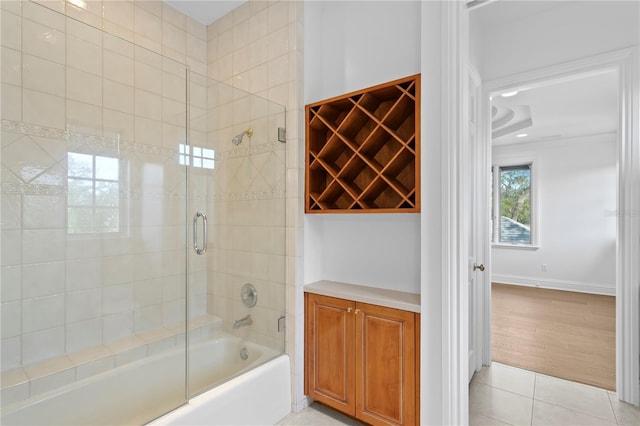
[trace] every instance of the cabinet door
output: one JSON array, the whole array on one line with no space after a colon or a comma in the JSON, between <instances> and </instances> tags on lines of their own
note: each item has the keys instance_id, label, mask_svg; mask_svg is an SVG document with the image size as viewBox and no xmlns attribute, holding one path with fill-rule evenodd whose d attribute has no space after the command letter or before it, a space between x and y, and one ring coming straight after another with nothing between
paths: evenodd
<instances>
[{"instance_id":1,"label":"cabinet door","mask_svg":"<svg viewBox=\"0 0 640 426\"><path fill-rule=\"evenodd\" d=\"M357 386L356 417L373 425L412 425L416 424L415 375L415 313L361 303L356 303L356 380Z\"/></svg>"},{"instance_id":2,"label":"cabinet door","mask_svg":"<svg viewBox=\"0 0 640 426\"><path fill-rule=\"evenodd\" d=\"M355 415L355 317L354 313L355 303L351 301L307 293L305 297L306 308L305 359L305 390L308 395L325 404L350 415Z\"/></svg>"}]
</instances>

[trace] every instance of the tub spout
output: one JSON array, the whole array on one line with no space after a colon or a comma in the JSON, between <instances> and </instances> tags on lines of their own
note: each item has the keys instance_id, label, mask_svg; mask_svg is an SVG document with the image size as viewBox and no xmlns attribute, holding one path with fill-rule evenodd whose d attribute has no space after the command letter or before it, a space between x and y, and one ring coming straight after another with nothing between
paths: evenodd
<instances>
[{"instance_id":1,"label":"tub spout","mask_svg":"<svg viewBox=\"0 0 640 426\"><path fill-rule=\"evenodd\" d=\"M243 326L247 326L252 324L253 321L250 315L246 315L246 316L238 320L235 320L233 325L233 329L238 329Z\"/></svg>"}]
</instances>

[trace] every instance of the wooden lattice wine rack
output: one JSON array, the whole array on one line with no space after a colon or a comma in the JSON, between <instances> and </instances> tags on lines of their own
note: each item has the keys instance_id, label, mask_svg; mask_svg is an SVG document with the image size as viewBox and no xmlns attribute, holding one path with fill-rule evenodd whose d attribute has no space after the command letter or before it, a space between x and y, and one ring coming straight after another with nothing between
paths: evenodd
<instances>
[{"instance_id":1,"label":"wooden lattice wine rack","mask_svg":"<svg viewBox=\"0 0 640 426\"><path fill-rule=\"evenodd\" d=\"M305 212L310 213L325 213L420 212L420 155L420 74L409 77L312 104L306 106L306 141Z\"/></svg>"}]
</instances>

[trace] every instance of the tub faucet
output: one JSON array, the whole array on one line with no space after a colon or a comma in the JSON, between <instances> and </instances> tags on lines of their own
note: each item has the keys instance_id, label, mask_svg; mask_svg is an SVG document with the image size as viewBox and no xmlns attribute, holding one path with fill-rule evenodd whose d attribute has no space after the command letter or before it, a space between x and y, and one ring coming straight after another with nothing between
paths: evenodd
<instances>
[{"instance_id":1,"label":"tub faucet","mask_svg":"<svg viewBox=\"0 0 640 426\"><path fill-rule=\"evenodd\" d=\"M233 325L233 329L238 329L243 326L247 326L252 324L253 321L250 315L246 315L246 316L238 320L235 320Z\"/></svg>"}]
</instances>

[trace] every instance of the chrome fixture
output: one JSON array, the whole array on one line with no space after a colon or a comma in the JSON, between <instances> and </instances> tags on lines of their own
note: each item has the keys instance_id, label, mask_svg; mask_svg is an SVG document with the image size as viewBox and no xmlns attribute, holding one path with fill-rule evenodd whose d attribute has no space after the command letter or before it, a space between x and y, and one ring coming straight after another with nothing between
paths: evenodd
<instances>
[{"instance_id":1,"label":"chrome fixture","mask_svg":"<svg viewBox=\"0 0 640 426\"><path fill-rule=\"evenodd\" d=\"M286 129L282 127L278 127L278 141L282 143L286 143Z\"/></svg>"},{"instance_id":2,"label":"chrome fixture","mask_svg":"<svg viewBox=\"0 0 640 426\"><path fill-rule=\"evenodd\" d=\"M243 347L240 351L240 358L243 360L247 360L249 356L249 355L248 351L246 347Z\"/></svg>"},{"instance_id":3,"label":"chrome fixture","mask_svg":"<svg viewBox=\"0 0 640 426\"><path fill-rule=\"evenodd\" d=\"M283 315L279 317L277 321L277 331L280 332L286 329L286 317L287 316Z\"/></svg>"},{"instance_id":4,"label":"chrome fixture","mask_svg":"<svg viewBox=\"0 0 640 426\"><path fill-rule=\"evenodd\" d=\"M243 326L247 326L252 325L253 321L250 315L246 315L246 316L238 320L235 320L233 325L233 329L238 329Z\"/></svg>"},{"instance_id":5,"label":"chrome fixture","mask_svg":"<svg viewBox=\"0 0 640 426\"><path fill-rule=\"evenodd\" d=\"M197 211L193 218L193 247L196 254L201 255L205 254L207 250L207 215L200 211ZM198 218L202 216L203 222L203 244L201 249L198 245L197 228Z\"/></svg>"},{"instance_id":6,"label":"chrome fixture","mask_svg":"<svg viewBox=\"0 0 640 426\"><path fill-rule=\"evenodd\" d=\"M244 305L248 307L252 307L256 305L257 301L257 291L255 287L250 283L243 284L241 291L241 298Z\"/></svg>"},{"instance_id":7,"label":"chrome fixture","mask_svg":"<svg viewBox=\"0 0 640 426\"><path fill-rule=\"evenodd\" d=\"M250 128L237 135L232 139L232 143L236 146L237 146L242 142L244 135L246 135L250 138L252 137L254 132L252 128Z\"/></svg>"}]
</instances>

